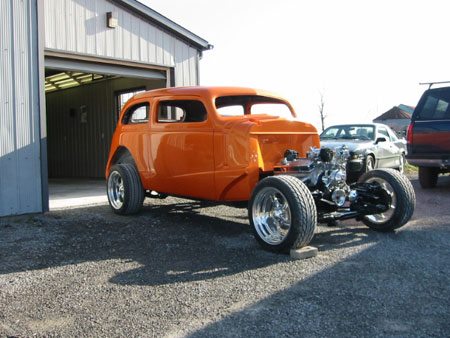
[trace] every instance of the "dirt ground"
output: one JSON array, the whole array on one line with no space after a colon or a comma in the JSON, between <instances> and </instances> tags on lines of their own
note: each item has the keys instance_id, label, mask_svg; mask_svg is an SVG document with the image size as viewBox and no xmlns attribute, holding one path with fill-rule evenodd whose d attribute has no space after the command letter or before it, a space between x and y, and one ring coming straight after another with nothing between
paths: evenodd
<instances>
[{"instance_id":1,"label":"dirt ground","mask_svg":"<svg viewBox=\"0 0 450 338\"><path fill-rule=\"evenodd\" d=\"M319 226L311 245L319 247L319 256L296 262L286 255L273 254L261 250L252 236L247 219L246 210L173 198L147 201L143 211L138 216L122 217L114 215L107 205L51 212L47 214L0 219L0 336L81 336L100 337L123 336L195 336L252 336L263 337L300 336L316 337L335 336L448 337L450 327L450 177L443 177L435 190L422 190L412 177L417 199L415 214L409 223L395 233L377 233L354 221L343 222L336 227Z\"/></svg>"}]
</instances>

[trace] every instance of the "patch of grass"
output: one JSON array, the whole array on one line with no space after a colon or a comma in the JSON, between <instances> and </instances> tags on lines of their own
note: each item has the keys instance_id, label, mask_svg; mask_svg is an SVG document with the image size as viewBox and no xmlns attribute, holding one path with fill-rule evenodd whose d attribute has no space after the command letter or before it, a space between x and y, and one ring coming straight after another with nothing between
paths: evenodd
<instances>
[{"instance_id":1,"label":"patch of grass","mask_svg":"<svg viewBox=\"0 0 450 338\"><path fill-rule=\"evenodd\" d=\"M404 169L405 174L417 174L418 172L418 167L416 166L414 166L408 163L406 163Z\"/></svg>"}]
</instances>

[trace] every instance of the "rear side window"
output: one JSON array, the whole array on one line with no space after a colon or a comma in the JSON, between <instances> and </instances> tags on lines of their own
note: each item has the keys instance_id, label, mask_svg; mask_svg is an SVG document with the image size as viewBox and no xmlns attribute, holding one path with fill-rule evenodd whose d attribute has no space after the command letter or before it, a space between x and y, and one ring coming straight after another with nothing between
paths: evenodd
<instances>
[{"instance_id":1,"label":"rear side window","mask_svg":"<svg viewBox=\"0 0 450 338\"><path fill-rule=\"evenodd\" d=\"M446 89L448 90L431 91L427 93L422 105L419 110L416 118L423 120L429 120L450 119L450 90Z\"/></svg>"},{"instance_id":2,"label":"rear side window","mask_svg":"<svg viewBox=\"0 0 450 338\"><path fill-rule=\"evenodd\" d=\"M201 122L206 121L207 117L207 113L205 108L202 102L195 100L172 100L168 101L162 101L159 103L157 121L161 123Z\"/></svg>"},{"instance_id":3,"label":"rear side window","mask_svg":"<svg viewBox=\"0 0 450 338\"><path fill-rule=\"evenodd\" d=\"M393 142L397 142L399 140L398 136L395 131L394 131L390 129L387 131L389 132L390 140Z\"/></svg>"},{"instance_id":4,"label":"rear side window","mask_svg":"<svg viewBox=\"0 0 450 338\"><path fill-rule=\"evenodd\" d=\"M384 128L380 127L378 130L379 136L381 137L385 137L387 142L389 140L390 140L389 134L387 130Z\"/></svg>"},{"instance_id":5,"label":"rear side window","mask_svg":"<svg viewBox=\"0 0 450 338\"><path fill-rule=\"evenodd\" d=\"M124 124L135 124L144 123L148 122L149 116L149 103L147 102L143 102L145 103L140 103L132 106L126 111L122 120L123 125Z\"/></svg>"}]
</instances>

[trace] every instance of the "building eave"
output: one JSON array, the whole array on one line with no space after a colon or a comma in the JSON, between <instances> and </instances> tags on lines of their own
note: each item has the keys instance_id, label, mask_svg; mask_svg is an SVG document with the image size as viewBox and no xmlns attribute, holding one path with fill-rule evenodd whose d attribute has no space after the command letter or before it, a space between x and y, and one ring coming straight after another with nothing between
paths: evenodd
<instances>
[{"instance_id":1,"label":"building eave","mask_svg":"<svg viewBox=\"0 0 450 338\"><path fill-rule=\"evenodd\" d=\"M195 47L202 51L211 50L213 47L209 42L195 34L159 13L136 0L112 0L112 1L121 5L140 15L157 24L163 27L172 33L184 40L186 40Z\"/></svg>"}]
</instances>

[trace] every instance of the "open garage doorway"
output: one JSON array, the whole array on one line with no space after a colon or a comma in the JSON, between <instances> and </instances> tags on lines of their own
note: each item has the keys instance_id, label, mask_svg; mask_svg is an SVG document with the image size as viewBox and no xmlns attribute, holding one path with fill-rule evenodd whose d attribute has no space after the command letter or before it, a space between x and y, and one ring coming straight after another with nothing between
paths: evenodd
<instances>
[{"instance_id":1,"label":"open garage doorway","mask_svg":"<svg viewBox=\"0 0 450 338\"><path fill-rule=\"evenodd\" d=\"M167 87L166 71L160 70L139 69L114 65L97 64L52 58L46 58L45 79L46 100L47 146L50 209L74 207L90 204L107 203L104 185L104 172L108 156L111 139L117 122L120 110L126 101L138 92Z\"/></svg>"}]
</instances>

